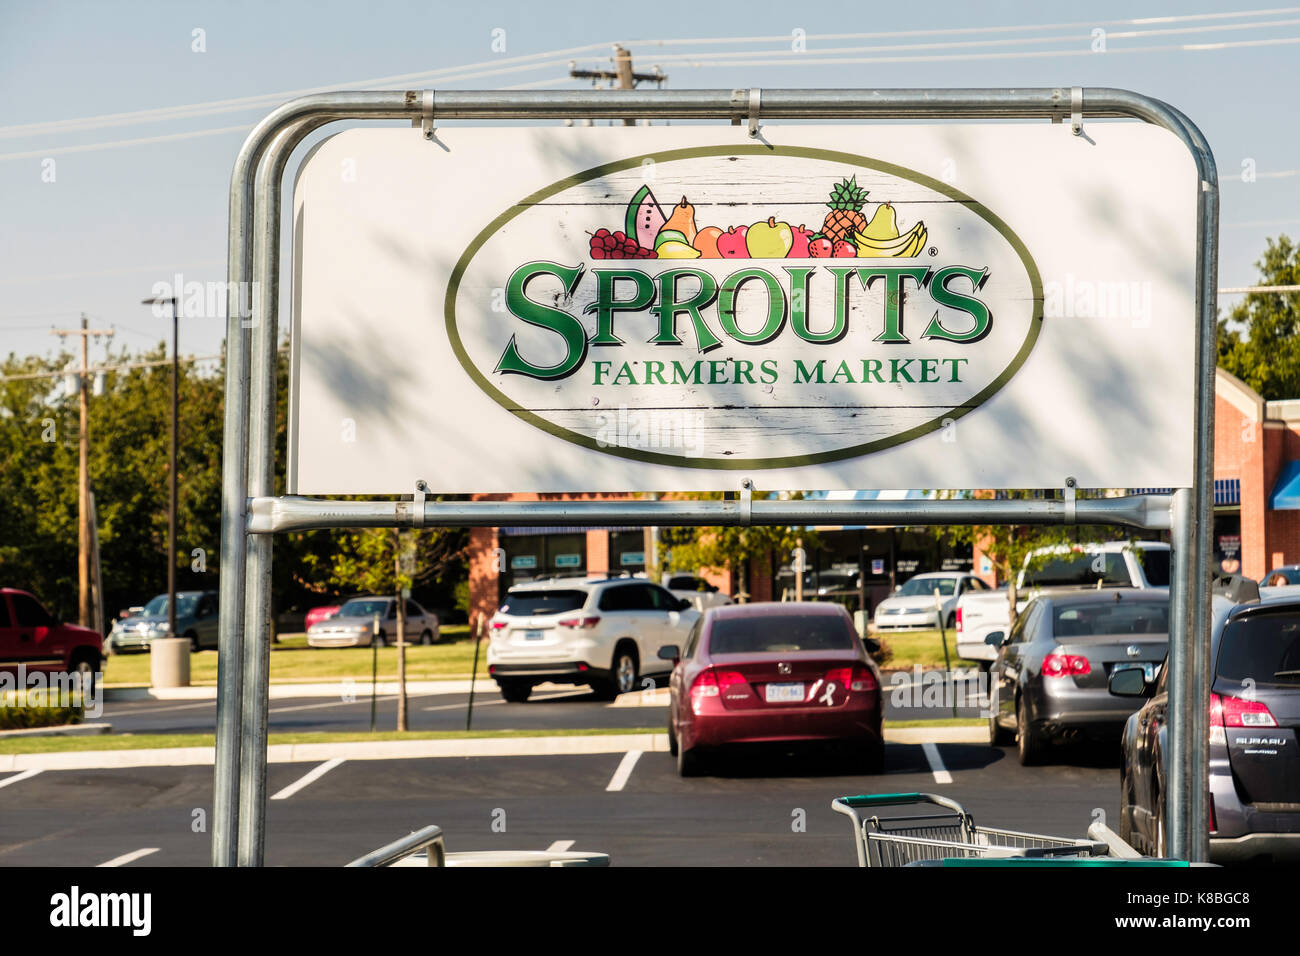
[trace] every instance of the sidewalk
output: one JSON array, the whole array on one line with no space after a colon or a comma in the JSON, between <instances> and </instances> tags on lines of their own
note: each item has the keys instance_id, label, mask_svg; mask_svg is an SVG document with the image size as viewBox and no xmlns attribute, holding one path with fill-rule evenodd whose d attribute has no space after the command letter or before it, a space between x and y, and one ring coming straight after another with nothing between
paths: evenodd
<instances>
[{"instance_id":1,"label":"sidewalk","mask_svg":"<svg viewBox=\"0 0 1300 956\"><path fill-rule=\"evenodd\" d=\"M449 757L538 756L668 751L666 733L604 735L393 740L273 745L268 747L268 763L320 762L333 759L362 760L421 759ZM192 747L105 751L81 751L0 755L0 771L113 769L158 766L211 766L214 762L214 747ZM987 730L984 726L885 729L886 742L902 744L987 742Z\"/></svg>"},{"instance_id":2,"label":"sidewalk","mask_svg":"<svg viewBox=\"0 0 1300 956\"><path fill-rule=\"evenodd\" d=\"M349 694L359 700L371 696L371 682L346 679L324 682L272 682L269 686L269 698L274 699L299 698L341 698ZM196 686L158 689L149 687L121 687L105 686L103 695L104 701L177 700L216 700L217 686ZM407 693L412 695L469 694L471 686L470 679L407 681ZM480 678L475 684L475 693L497 694L495 682L490 678ZM399 688L398 681L378 681L377 695L397 694Z\"/></svg>"}]
</instances>

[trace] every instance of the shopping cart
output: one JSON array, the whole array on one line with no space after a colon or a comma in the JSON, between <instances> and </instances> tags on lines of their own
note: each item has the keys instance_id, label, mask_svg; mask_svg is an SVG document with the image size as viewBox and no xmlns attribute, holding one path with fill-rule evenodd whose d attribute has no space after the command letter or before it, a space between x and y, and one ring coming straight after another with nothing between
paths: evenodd
<instances>
[{"instance_id":1,"label":"shopping cart","mask_svg":"<svg viewBox=\"0 0 1300 956\"><path fill-rule=\"evenodd\" d=\"M976 826L970 814L957 802L939 795L924 793L896 793L840 797L832 801L832 809L851 818L859 866L883 867L902 866L926 861L975 858L991 859L1024 857L1045 858L1104 856L1110 851L1107 843L1089 840L1073 839ZM858 811L895 806L914 806L928 804L946 811L883 817L874 814L864 819Z\"/></svg>"}]
</instances>

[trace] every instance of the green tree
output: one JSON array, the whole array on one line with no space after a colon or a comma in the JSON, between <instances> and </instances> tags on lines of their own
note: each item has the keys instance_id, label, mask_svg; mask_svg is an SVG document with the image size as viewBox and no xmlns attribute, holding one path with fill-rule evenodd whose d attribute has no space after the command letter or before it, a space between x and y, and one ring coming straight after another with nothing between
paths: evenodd
<instances>
[{"instance_id":1,"label":"green tree","mask_svg":"<svg viewBox=\"0 0 1300 956\"><path fill-rule=\"evenodd\" d=\"M346 530L333 533L330 549L305 551L301 557L302 563L315 577L342 591L350 590L397 596L397 651L399 688L397 731L408 731L408 713L405 674L405 603L402 596L413 586L442 576L462 558L465 541L464 533L451 529L402 530L394 528Z\"/></svg>"},{"instance_id":2,"label":"green tree","mask_svg":"<svg viewBox=\"0 0 1300 956\"><path fill-rule=\"evenodd\" d=\"M1218 329L1218 364L1243 381L1267 400L1300 398L1300 292L1285 293L1249 293L1225 316L1220 318ZM1262 259L1257 262L1260 285L1300 285L1300 247L1282 234L1277 240L1269 239Z\"/></svg>"},{"instance_id":3,"label":"green tree","mask_svg":"<svg viewBox=\"0 0 1300 956\"><path fill-rule=\"evenodd\" d=\"M752 525L747 527L733 526L709 526L662 529L660 537L657 568L651 569L657 577L667 570L698 571L703 568L720 569L739 577L741 591L747 590L750 567L754 562L771 573L774 556L788 556L801 544L806 551L818 546L817 536L810 529L794 526L766 526ZM723 499L723 493L707 493L692 497L716 500Z\"/></svg>"}]
</instances>

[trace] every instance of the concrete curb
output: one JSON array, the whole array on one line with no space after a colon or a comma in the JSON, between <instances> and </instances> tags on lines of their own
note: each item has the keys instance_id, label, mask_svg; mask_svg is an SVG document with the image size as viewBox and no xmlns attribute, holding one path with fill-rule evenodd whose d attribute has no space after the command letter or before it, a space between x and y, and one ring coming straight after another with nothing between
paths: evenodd
<instances>
[{"instance_id":1,"label":"concrete curb","mask_svg":"<svg viewBox=\"0 0 1300 956\"><path fill-rule=\"evenodd\" d=\"M371 682L339 679L328 682L296 683L273 683L269 685L269 699L310 698L329 698L342 699L347 692L359 700L371 695ZM105 687L103 693L104 701L196 701L216 699L218 689L214 686L192 686L171 688L132 687L128 688ZM407 681L408 695L469 694L471 680ZM491 678L481 678L475 684L475 692L495 695L497 691L495 683ZM380 681L377 685L377 695L389 695L398 693L398 683L394 681Z\"/></svg>"},{"instance_id":2,"label":"concrete curb","mask_svg":"<svg viewBox=\"0 0 1300 956\"><path fill-rule=\"evenodd\" d=\"M537 737L514 737L396 741L364 741L332 743L271 745L268 749L268 763L314 762L332 759L362 760L415 759L450 757L517 756L624 753L630 750L668 751L666 734L643 734ZM214 747L195 747L108 751L79 751L51 753L0 755L0 771L113 769L136 767L213 765Z\"/></svg>"},{"instance_id":3,"label":"concrete curb","mask_svg":"<svg viewBox=\"0 0 1300 956\"><path fill-rule=\"evenodd\" d=\"M0 739L17 737L82 736L112 733L112 727L111 723L82 723L80 724L69 724L45 727L12 729L0 731Z\"/></svg>"},{"instance_id":4,"label":"concrete curb","mask_svg":"<svg viewBox=\"0 0 1300 956\"><path fill-rule=\"evenodd\" d=\"M318 762L332 759L365 760L419 759L455 757L527 756L622 753L632 750L647 752L667 752L668 744L666 733L639 734L378 741L273 745L268 748L268 763ZM82 770L161 766L202 766L214 763L214 747L199 747L106 751L93 751L0 755L0 772L32 770ZM902 744L987 742L987 731L982 727L887 728L885 741Z\"/></svg>"}]
</instances>

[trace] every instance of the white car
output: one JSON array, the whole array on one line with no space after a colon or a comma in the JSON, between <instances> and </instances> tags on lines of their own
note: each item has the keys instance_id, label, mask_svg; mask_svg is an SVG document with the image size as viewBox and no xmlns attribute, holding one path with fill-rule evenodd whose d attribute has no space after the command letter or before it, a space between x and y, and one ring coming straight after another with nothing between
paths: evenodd
<instances>
[{"instance_id":1,"label":"white car","mask_svg":"<svg viewBox=\"0 0 1300 956\"><path fill-rule=\"evenodd\" d=\"M679 599L688 600L700 613L711 607L722 606L733 603L732 598L716 586L694 575L682 573L666 573L663 577L663 586Z\"/></svg>"},{"instance_id":2,"label":"white car","mask_svg":"<svg viewBox=\"0 0 1300 956\"><path fill-rule=\"evenodd\" d=\"M936 572L915 575L896 588L894 592L877 605L873 618L873 629L880 632L911 630L938 629L941 616L944 627L950 628L955 625L957 601L962 594L974 590L987 590L987 585L980 579L966 572ZM939 592L936 605L935 590Z\"/></svg>"},{"instance_id":3,"label":"white car","mask_svg":"<svg viewBox=\"0 0 1300 956\"><path fill-rule=\"evenodd\" d=\"M506 701L525 702L535 685L545 682L590 686L604 700L639 688L642 675L668 676L673 662L659 658L660 649L669 645L683 646L700 613L688 602L646 579L616 577L596 579L563 579L534 582L511 588L490 623L491 636L487 655L489 671Z\"/></svg>"},{"instance_id":4,"label":"white car","mask_svg":"<svg viewBox=\"0 0 1300 956\"><path fill-rule=\"evenodd\" d=\"M307 632L308 645L320 648L384 646L397 641L397 607L395 598L390 596L357 597L345 602L334 616L312 625ZM407 599L405 609L405 638L407 643L433 644L440 638L440 626L437 616L426 610L413 600ZM379 618L379 629L375 634L374 621L376 614Z\"/></svg>"},{"instance_id":5,"label":"white car","mask_svg":"<svg viewBox=\"0 0 1300 956\"><path fill-rule=\"evenodd\" d=\"M1017 577L1017 612L1037 593L1046 588L1111 586L1143 589L1167 587L1169 583L1171 552L1168 544L1154 541L1114 541L1045 547L1031 551ZM965 594L957 604L957 654L964 659L991 663L998 656L998 641L1008 631L1010 618L1009 597L1005 586L995 591Z\"/></svg>"}]
</instances>

